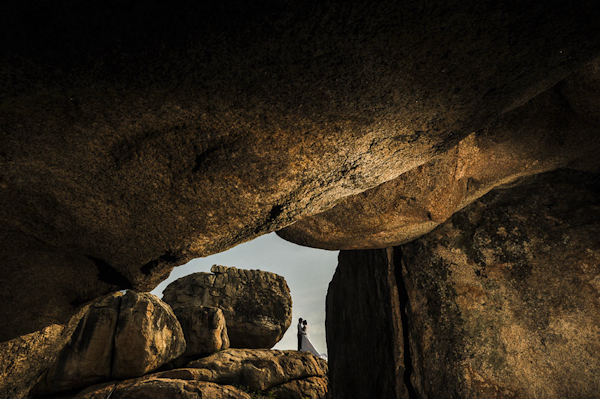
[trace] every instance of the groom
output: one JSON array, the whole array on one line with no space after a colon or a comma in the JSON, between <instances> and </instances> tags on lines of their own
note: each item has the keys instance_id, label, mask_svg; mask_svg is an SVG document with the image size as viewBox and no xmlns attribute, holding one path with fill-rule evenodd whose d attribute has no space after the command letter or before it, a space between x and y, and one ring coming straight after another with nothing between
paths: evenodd
<instances>
[{"instance_id":1,"label":"groom","mask_svg":"<svg viewBox=\"0 0 600 399\"><path fill-rule=\"evenodd\" d=\"M305 331L303 329L303 319L299 317L299 321L297 326L298 334L297 332L298 342L298 351L302 350L301 349L302 341L302 335L305 335Z\"/></svg>"}]
</instances>

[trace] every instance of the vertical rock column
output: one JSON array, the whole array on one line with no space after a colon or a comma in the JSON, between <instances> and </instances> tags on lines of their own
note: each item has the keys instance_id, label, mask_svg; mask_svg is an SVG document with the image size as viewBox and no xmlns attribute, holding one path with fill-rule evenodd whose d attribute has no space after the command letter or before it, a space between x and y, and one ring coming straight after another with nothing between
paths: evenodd
<instances>
[{"instance_id":1,"label":"vertical rock column","mask_svg":"<svg viewBox=\"0 0 600 399\"><path fill-rule=\"evenodd\" d=\"M421 398L518 398L573 399L598 398L600 390L600 238L600 175L564 170L537 176L516 187L495 191L464 209L431 233L402 247L406 286L409 298L408 319L413 385Z\"/></svg>"},{"instance_id":2,"label":"vertical rock column","mask_svg":"<svg viewBox=\"0 0 600 399\"><path fill-rule=\"evenodd\" d=\"M408 390L404 382L404 344L401 317L401 309L396 280L393 250L389 249L340 252L337 270L329 286L326 303L327 309L326 325L330 373L330 385L335 399L348 398L408 398Z\"/></svg>"}]
</instances>

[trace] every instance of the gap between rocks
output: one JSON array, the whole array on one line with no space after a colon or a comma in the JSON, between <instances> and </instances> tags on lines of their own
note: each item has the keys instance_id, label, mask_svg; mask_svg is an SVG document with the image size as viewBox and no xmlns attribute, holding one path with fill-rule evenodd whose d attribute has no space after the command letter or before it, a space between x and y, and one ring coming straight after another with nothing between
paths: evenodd
<instances>
[{"instance_id":1,"label":"gap between rocks","mask_svg":"<svg viewBox=\"0 0 600 399\"><path fill-rule=\"evenodd\" d=\"M394 274L398 291L400 306L401 319L403 338L404 352L403 350L404 360L404 365L405 369L403 379L409 395L409 399L417 399L419 398L411 382L411 377L413 370L410 348L409 326L408 319L407 310L406 310L409 303L408 293L405 285L402 267L402 252L400 247L393 247L393 260Z\"/></svg>"}]
</instances>

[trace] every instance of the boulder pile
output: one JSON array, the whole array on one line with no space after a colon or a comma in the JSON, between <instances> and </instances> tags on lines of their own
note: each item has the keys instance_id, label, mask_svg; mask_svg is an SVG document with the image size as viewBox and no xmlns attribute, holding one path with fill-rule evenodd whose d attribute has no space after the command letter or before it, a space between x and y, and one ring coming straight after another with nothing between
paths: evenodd
<instances>
[{"instance_id":1,"label":"boulder pile","mask_svg":"<svg viewBox=\"0 0 600 399\"><path fill-rule=\"evenodd\" d=\"M326 362L307 352L269 350L281 337L289 325L291 317L291 300L287 284L281 276L256 270L246 270L214 265L212 270L216 274L198 273L178 280L169 286L164 295L176 306L173 311L170 305L151 294L132 291L114 293L93 303L82 317L66 346L62 349L53 365L46 369L36 385L29 392L30 398L56 394L62 397L91 398L105 398L109 395L125 398L250 398L262 394L281 399L304 398L320 399L328 397L328 367ZM238 345L248 342L251 347L260 349L229 349L228 322L239 328L240 320L260 321L247 324L251 334L245 341L237 340ZM260 299L250 306L253 291ZM198 282L211 282L199 288Z\"/></svg>"},{"instance_id":2,"label":"boulder pile","mask_svg":"<svg viewBox=\"0 0 600 399\"><path fill-rule=\"evenodd\" d=\"M276 274L257 270L247 270L215 265L211 269L211 273L196 273L180 278L165 288L162 299L171 306L176 312L183 308L200 306L205 307L215 307L221 309L225 318L231 348L271 348L281 339L291 323L292 303L289 289L284 279Z\"/></svg>"}]
</instances>

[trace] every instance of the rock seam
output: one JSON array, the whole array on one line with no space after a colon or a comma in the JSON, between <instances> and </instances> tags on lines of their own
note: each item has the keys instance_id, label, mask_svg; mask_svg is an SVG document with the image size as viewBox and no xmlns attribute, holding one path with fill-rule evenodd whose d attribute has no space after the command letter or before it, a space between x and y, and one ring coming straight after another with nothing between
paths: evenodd
<instances>
[{"instance_id":1,"label":"rock seam","mask_svg":"<svg viewBox=\"0 0 600 399\"><path fill-rule=\"evenodd\" d=\"M402 252L400 247L393 247L391 251L394 270L394 276L396 280L400 305L400 310L404 349L403 353L404 359L404 365L405 369L403 379L409 395L409 399L419 399L419 398L411 382L411 376L413 372L412 360L410 350L409 324L406 310L409 303L408 293L404 282L402 260Z\"/></svg>"}]
</instances>

